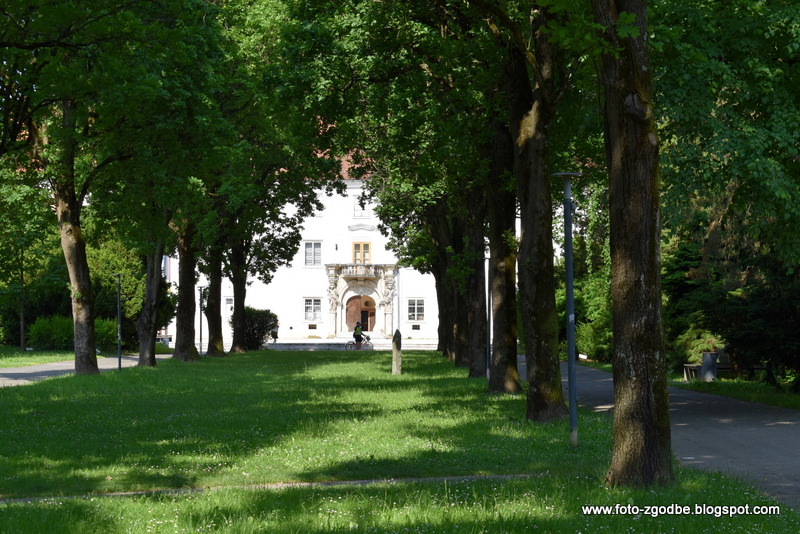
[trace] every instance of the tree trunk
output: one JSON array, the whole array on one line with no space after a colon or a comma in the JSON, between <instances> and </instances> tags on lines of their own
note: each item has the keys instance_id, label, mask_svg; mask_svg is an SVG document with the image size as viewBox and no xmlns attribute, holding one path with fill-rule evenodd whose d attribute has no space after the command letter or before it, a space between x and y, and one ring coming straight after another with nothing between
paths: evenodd
<instances>
[{"instance_id":1,"label":"tree trunk","mask_svg":"<svg viewBox=\"0 0 800 534\"><path fill-rule=\"evenodd\" d=\"M196 231L192 224L188 224L185 228L180 231L178 236L179 276L178 300L176 315L176 337L173 358L185 361L200 360L200 355L194 341L195 335L194 321L196 309L195 290L196 268L196 249L193 243Z\"/></svg>"},{"instance_id":2,"label":"tree trunk","mask_svg":"<svg viewBox=\"0 0 800 534\"><path fill-rule=\"evenodd\" d=\"M222 254L222 249L215 247L212 251L209 258L209 285L206 292L205 313L207 319L208 329L208 344L206 355L213 356L224 356L225 353L223 341L222 304L222 267L223 263Z\"/></svg>"},{"instance_id":3,"label":"tree trunk","mask_svg":"<svg viewBox=\"0 0 800 534\"><path fill-rule=\"evenodd\" d=\"M233 334L232 345L230 351L232 353L242 353L247 352L245 329L245 304L247 284L247 269L246 262L248 243L237 242L231 248L229 252L229 261L231 272L231 280L233 288L233 297L234 301L232 319Z\"/></svg>"},{"instance_id":4,"label":"tree trunk","mask_svg":"<svg viewBox=\"0 0 800 534\"><path fill-rule=\"evenodd\" d=\"M487 367L488 312L487 314L486 295L485 235L486 203L485 188L476 186L467 194L468 214L464 221L466 238L462 253L466 261L468 274L466 286L462 288L465 313L466 345L464 349L469 368L469 377L486 379Z\"/></svg>"},{"instance_id":5,"label":"tree trunk","mask_svg":"<svg viewBox=\"0 0 800 534\"><path fill-rule=\"evenodd\" d=\"M447 251L451 244L450 225L447 215L447 209L443 202L439 202L425 212L426 227L436 252L436 257L431 268L436 284L437 301L439 312L439 347L443 357L455 363L457 359L456 338L458 321L457 316L458 311L456 296L452 282L448 274L448 256Z\"/></svg>"},{"instance_id":6,"label":"tree trunk","mask_svg":"<svg viewBox=\"0 0 800 534\"><path fill-rule=\"evenodd\" d=\"M525 61L519 51L512 49L508 64L506 89L508 97L511 127L515 151L515 170L521 217L520 251L518 257L520 302L526 346L528 391L526 418L537 421L549 421L566 415L567 409L562 389L559 358L558 327L555 299L555 280L552 237L552 203L548 157L548 132L554 120L554 105L545 92L549 89L537 84L532 91ZM537 32L536 52L543 79L551 83L557 58L542 32Z\"/></svg>"},{"instance_id":7,"label":"tree trunk","mask_svg":"<svg viewBox=\"0 0 800 534\"><path fill-rule=\"evenodd\" d=\"M86 251L86 242L82 232L80 218L82 206L82 198L76 193L75 166L77 144L73 138L75 105L72 101L65 101L62 106L62 124L68 138L64 141L63 152L56 168L51 171L59 174L54 185L54 197L57 218L59 223L61 245L69 274L74 331L75 369L76 374L99 374L99 369L97 363L94 324L94 300Z\"/></svg>"},{"instance_id":8,"label":"tree trunk","mask_svg":"<svg viewBox=\"0 0 800 534\"><path fill-rule=\"evenodd\" d=\"M431 271L434 277L435 282L438 312L438 341L437 350L441 352L442 356L450 361L454 361L453 338L452 324L454 315L454 311L451 296L446 286L447 282L444 274L445 268L434 264Z\"/></svg>"},{"instance_id":9,"label":"tree trunk","mask_svg":"<svg viewBox=\"0 0 800 534\"><path fill-rule=\"evenodd\" d=\"M153 248L147 255L145 260L146 264L145 297L140 315L136 322L136 328L139 341L139 353L138 366L153 367L157 366L155 347L156 341L159 298L161 290L162 276L161 268L163 259L164 245L162 241L158 241Z\"/></svg>"},{"instance_id":10,"label":"tree trunk","mask_svg":"<svg viewBox=\"0 0 800 534\"><path fill-rule=\"evenodd\" d=\"M516 295L516 196L508 179L508 173L513 171L513 147L508 130L497 124L491 153L490 181L487 189L488 225L490 256L489 266L492 324L492 354L488 390L494 392L521 392L520 379L517 368L517 318Z\"/></svg>"},{"instance_id":11,"label":"tree trunk","mask_svg":"<svg viewBox=\"0 0 800 534\"><path fill-rule=\"evenodd\" d=\"M76 374L95 374L100 373L97 364L94 325L93 295L86 252L86 245L78 219L60 196L56 200L57 212L60 222L61 244L69 274L74 331L75 369Z\"/></svg>"},{"instance_id":12,"label":"tree trunk","mask_svg":"<svg viewBox=\"0 0 800 534\"><path fill-rule=\"evenodd\" d=\"M651 102L651 85L647 41L646 2L642 0L591 0L596 21L607 30L604 36L616 53L603 56L601 78L606 93L604 102L606 154L609 175L612 316L614 347L612 356L615 400L612 460L605 481L610 485L646 486L673 482L669 408L661 317L658 140ZM618 13L634 13L639 32L637 37L622 39L615 31Z\"/></svg>"}]
</instances>

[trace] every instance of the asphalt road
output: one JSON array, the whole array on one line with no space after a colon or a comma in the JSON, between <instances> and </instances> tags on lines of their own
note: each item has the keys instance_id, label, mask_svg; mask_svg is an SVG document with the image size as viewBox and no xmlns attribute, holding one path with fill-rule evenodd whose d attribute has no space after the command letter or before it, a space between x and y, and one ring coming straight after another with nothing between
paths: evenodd
<instances>
[{"instance_id":1,"label":"asphalt road","mask_svg":"<svg viewBox=\"0 0 800 534\"><path fill-rule=\"evenodd\" d=\"M675 388L669 388L673 452L682 464L739 476L794 509L800 511L800 411L785 409ZM613 408L613 380L609 373L578 365L576 371L576 392L579 406L586 407L598 412L611 412ZM74 369L73 361L18 368L0 368L0 387L26 384L40 379L72 373ZM101 371L117 370L119 363L117 357L97 359ZM136 366L137 357L122 356L122 367ZM566 396L567 382L566 363L562 363L562 375ZM580 419L578 427L580 442Z\"/></svg>"},{"instance_id":2,"label":"asphalt road","mask_svg":"<svg viewBox=\"0 0 800 534\"><path fill-rule=\"evenodd\" d=\"M672 449L679 463L707 470L719 471L741 477L771 496L800 512L800 411L775 407L669 387ZM610 412L613 408L613 382L611 374L579 365L576 370L576 393L579 406L590 408L597 412ZM567 386L566 363L562 363L562 372L566 396ZM578 429L580 441L580 420Z\"/></svg>"}]
</instances>

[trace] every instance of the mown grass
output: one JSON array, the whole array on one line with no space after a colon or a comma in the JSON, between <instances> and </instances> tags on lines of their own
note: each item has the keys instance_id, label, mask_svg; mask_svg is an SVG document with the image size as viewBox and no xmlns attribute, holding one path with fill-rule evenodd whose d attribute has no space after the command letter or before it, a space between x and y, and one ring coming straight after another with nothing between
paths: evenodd
<instances>
[{"instance_id":1,"label":"mown grass","mask_svg":"<svg viewBox=\"0 0 800 534\"><path fill-rule=\"evenodd\" d=\"M385 352L264 352L187 364L168 360L155 369L130 369L90 377L70 376L0 391L0 532L524 532L631 531L635 532L762 531L800 532L799 516L784 506L780 515L717 517L710 515L584 515L582 505L754 505L775 503L737 480L680 468L673 486L645 490L609 489L602 483L612 448L608 415L581 412L581 445L569 447L568 420L542 425L525 422L523 395L487 395L484 380L472 380L433 353L405 352L402 376L391 376L391 355ZM107 497L108 492L148 491L180 488L193 491ZM426 477L476 476L480 478L419 481ZM279 482L315 483L309 486L264 487ZM326 482L374 480L378 483L330 485ZM518 474L526 477L493 479L489 476Z\"/></svg>"}]
</instances>

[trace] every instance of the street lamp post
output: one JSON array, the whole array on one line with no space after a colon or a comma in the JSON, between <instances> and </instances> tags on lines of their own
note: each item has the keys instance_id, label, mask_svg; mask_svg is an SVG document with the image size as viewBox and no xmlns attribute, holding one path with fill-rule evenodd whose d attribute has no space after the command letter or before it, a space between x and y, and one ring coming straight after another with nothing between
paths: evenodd
<instances>
[{"instance_id":1,"label":"street lamp post","mask_svg":"<svg viewBox=\"0 0 800 534\"><path fill-rule=\"evenodd\" d=\"M486 351L485 359L487 368L486 373L487 383L491 378L493 336L492 327L492 306L491 267L491 257L488 258L485 258L485 284L486 292L487 320Z\"/></svg>"},{"instance_id":2,"label":"street lamp post","mask_svg":"<svg viewBox=\"0 0 800 534\"><path fill-rule=\"evenodd\" d=\"M118 365L118 370L122 370L121 359L121 279L122 273L115 273L112 275L116 277L117 287L117 343Z\"/></svg>"},{"instance_id":3,"label":"street lamp post","mask_svg":"<svg viewBox=\"0 0 800 534\"><path fill-rule=\"evenodd\" d=\"M564 197L563 201L564 219L564 237L566 281L566 314L568 378L568 385L570 420L570 444L576 447L578 439L577 418L576 373L576 357L574 295L572 235L572 219L573 205L571 195L571 176L582 176L582 173L554 173L554 176L562 176L564 181Z\"/></svg>"}]
</instances>

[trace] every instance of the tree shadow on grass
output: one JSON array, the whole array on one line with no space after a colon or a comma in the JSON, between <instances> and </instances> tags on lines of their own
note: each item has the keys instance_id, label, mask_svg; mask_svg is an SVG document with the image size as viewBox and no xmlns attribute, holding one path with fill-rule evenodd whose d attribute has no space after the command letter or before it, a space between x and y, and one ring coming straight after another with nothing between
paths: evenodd
<instances>
[{"instance_id":1,"label":"tree shadow on grass","mask_svg":"<svg viewBox=\"0 0 800 534\"><path fill-rule=\"evenodd\" d=\"M530 450L531 430L522 428L524 415L523 398L487 396L482 381L468 380L448 362L427 353L404 358L404 375L391 376L391 355L377 353L303 353L253 354L222 359L205 359L193 365L169 361L154 369L137 368L93 377L75 376L0 392L0 473L0 495L9 496L66 494L190 487L200 485L254 482L236 471L244 464L256 467L265 460L285 464L291 451L287 445L298 436L323 439L345 426L380 421L399 436L406 435L417 444L400 456L378 450L382 443L368 443L353 455L318 466L300 463L296 468L282 465L259 471L260 481L285 480L316 480L458 474L544 470L548 456ZM441 428L421 422L429 415L458 413L459 423ZM384 404L381 397L398 396L396 404ZM501 452L495 460L486 457L494 446ZM507 459L510 450L517 457Z\"/></svg>"}]
</instances>

